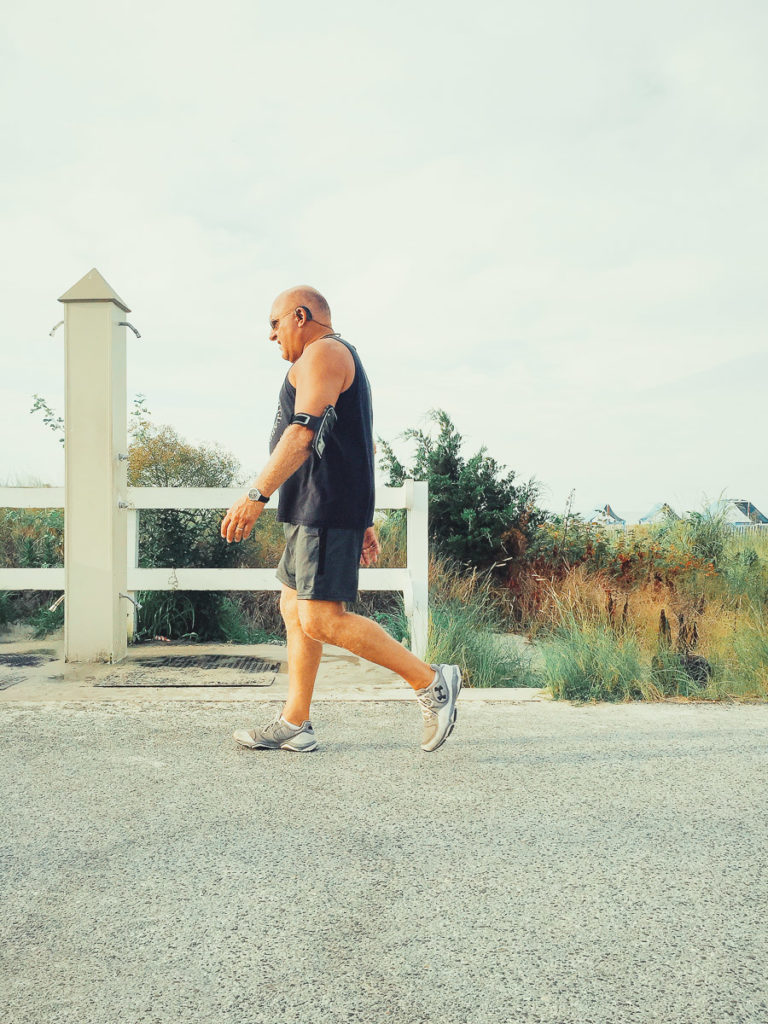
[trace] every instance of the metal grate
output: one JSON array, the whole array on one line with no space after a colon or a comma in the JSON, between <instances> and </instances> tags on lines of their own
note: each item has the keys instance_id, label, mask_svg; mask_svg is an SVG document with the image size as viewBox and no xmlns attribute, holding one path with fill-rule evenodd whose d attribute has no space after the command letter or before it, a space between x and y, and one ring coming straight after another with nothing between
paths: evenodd
<instances>
[{"instance_id":1,"label":"metal grate","mask_svg":"<svg viewBox=\"0 0 768 1024\"><path fill-rule=\"evenodd\" d=\"M242 656L209 654L199 655L147 656L130 659L130 664L144 667L159 668L188 668L192 667L206 669L235 669L241 672L250 673L277 672L280 668L280 662L268 661L252 656Z\"/></svg>"},{"instance_id":2,"label":"metal grate","mask_svg":"<svg viewBox=\"0 0 768 1024\"><path fill-rule=\"evenodd\" d=\"M25 674L16 670L26 668L35 667L41 664L55 659L56 655L54 650L44 649L31 653L18 653L0 654L0 690L4 690L25 680Z\"/></svg>"},{"instance_id":3,"label":"metal grate","mask_svg":"<svg viewBox=\"0 0 768 1024\"><path fill-rule=\"evenodd\" d=\"M44 656L53 652L42 652L39 654L6 654L0 655L0 666L19 667L33 667L52 659Z\"/></svg>"},{"instance_id":4,"label":"metal grate","mask_svg":"<svg viewBox=\"0 0 768 1024\"><path fill-rule=\"evenodd\" d=\"M262 687L272 685L281 668L281 662L266 660L252 656L226 654L164 654L131 657L117 664L109 675L94 683L95 686L114 687L230 687L247 686Z\"/></svg>"}]
</instances>

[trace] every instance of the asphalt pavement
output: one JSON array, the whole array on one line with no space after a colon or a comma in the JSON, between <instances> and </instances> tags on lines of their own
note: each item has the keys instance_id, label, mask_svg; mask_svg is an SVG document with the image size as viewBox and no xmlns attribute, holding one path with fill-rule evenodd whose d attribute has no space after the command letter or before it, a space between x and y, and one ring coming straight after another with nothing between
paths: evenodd
<instances>
[{"instance_id":1,"label":"asphalt pavement","mask_svg":"<svg viewBox=\"0 0 768 1024\"><path fill-rule=\"evenodd\" d=\"M0 1018L4 1024L248 1024L316 1021L415 1024L640 1024L764 1024L768 1019L768 802L768 707L686 704L573 706L553 702L501 703L460 700L456 730L443 747L430 755L419 748L420 718L413 701L319 702L312 711L321 749L311 754L240 750L231 739L231 730L265 721L280 705L263 701L123 699L113 693L110 700L14 702L0 704L0 886Z\"/></svg>"}]
</instances>

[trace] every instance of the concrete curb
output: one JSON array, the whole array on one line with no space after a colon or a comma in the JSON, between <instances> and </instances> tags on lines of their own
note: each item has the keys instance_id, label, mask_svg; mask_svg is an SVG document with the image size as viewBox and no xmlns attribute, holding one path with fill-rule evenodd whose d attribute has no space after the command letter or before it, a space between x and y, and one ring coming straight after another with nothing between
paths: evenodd
<instances>
[{"instance_id":1,"label":"concrete curb","mask_svg":"<svg viewBox=\"0 0 768 1024\"><path fill-rule=\"evenodd\" d=\"M118 663L66 663L63 659L63 639L57 636L42 640L16 639L0 640L0 654L37 655L44 659L37 665L6 669L6 687L0 690L0 704L29 705L44 703L157 703L198 702L202 704L240 702L272 702L285 700L288 691L287 647L274 645L152 643L130 647L127 658ZM280 669L269 686L212 686L205 683L207 677L216 678L216 669L197 671L198 686L97 686L106 677L128 676L136 670L136 658L180 654L231 654L240 657L253 656L280 663ZM341 648L326 644L312 700L334 702L413 701L413 690L396 674L358 658ZM465 688L459 697L462 703L495 702L516 704L550 700L541 688ZM183 676L184 668L162 668L163 677ZM0 669L0 687L4 683Z\"/></svg>"}]
</instances>

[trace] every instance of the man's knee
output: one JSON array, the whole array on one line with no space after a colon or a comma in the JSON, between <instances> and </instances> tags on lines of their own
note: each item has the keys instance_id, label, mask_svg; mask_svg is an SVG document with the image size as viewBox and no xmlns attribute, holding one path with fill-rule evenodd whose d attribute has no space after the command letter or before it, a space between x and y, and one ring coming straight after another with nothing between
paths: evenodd
<instances>
[{"instance_id":1,"label":"man's knee","mask_svg":"<svg viewBox=\"0 0 768 1024\"><path fill-rule=\"evenodd\" d=\"M296 591L288 588L284 586L281 592L279 606L281 614L286 625L299 625L298 604Z\"/></svg>"},{"instance_id":2,"label":"man's knee","mask_svg":"<svg viewBox=\"0 0 768 1024\"><path fill-rule=\"evenodd\" d=\"M330 608L328 602L320 602L309 600L297 601L299 622L305 634L319 641L333 643L339 618L343 613L343 606L339 603L338 608L335 603Z\"/></svg>"}]
</instances>

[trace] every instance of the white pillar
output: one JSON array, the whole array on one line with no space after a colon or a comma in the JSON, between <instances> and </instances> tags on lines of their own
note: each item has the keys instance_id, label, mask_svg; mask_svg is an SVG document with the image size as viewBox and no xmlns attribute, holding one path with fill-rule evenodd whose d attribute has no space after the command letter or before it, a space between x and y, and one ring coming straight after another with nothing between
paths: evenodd
<instances>
[{"instance_id":1,"label":"white pillar","mask_svg":"<svg viewBox=\"0 0 768 1024\"><path fill-rule=\"evenodd\" d=\"M127 520L127 543L128 565L135 568L139 566L139 511L134 508L127 508L125 512ZM131 591L125 591L132 600L125 600L127 620L127 634L128 642L132 642L137 626L137 611L135 603L137 596L137 592Z\"/></svg>"},{"instance_id":2,"label":"white pillar","mask_svg":"<svg viewBox=\"0 0 768 1024\"><path fill-rule=\"evenodd\" d=\"M410 621L411 637L411 649L416 656L422 659L426 658L429 619L428 606L428 581L429 559L428 536L428 483L406 480L404 484L406 491L407 521L407 564L410 580L410 591L405 594L406 613Z\"/></svg>"},{"instance_id":3,"label":"white pillar","mask_svg":"<svg viewBox=\"0 0 768 1024\"><path fill-rule=\"evenodd\" d=\"M127 521L117 502L127 494L127 462L117 458L119 453L127 453L126 366L126 328L118 325L129 309L95 268L59 298L65 305L65 662L117 662L127 655L126 611L119 594L127 589Z\"/></svg>"}]
</instances>

